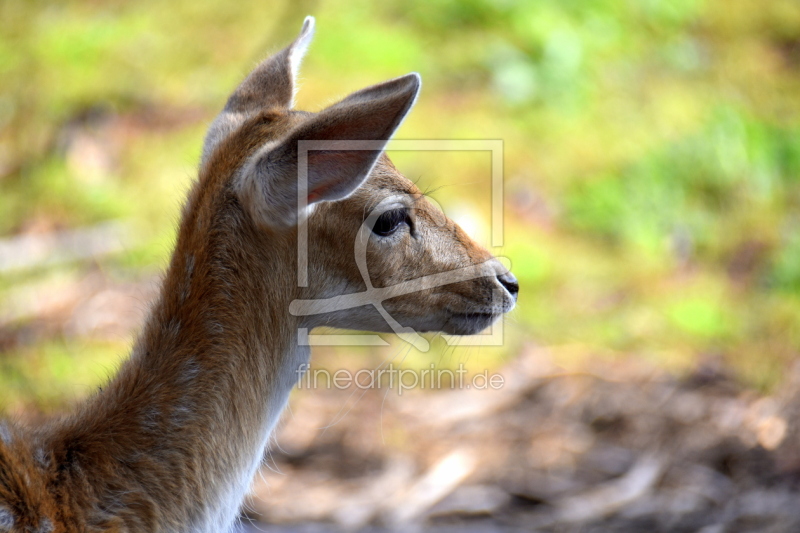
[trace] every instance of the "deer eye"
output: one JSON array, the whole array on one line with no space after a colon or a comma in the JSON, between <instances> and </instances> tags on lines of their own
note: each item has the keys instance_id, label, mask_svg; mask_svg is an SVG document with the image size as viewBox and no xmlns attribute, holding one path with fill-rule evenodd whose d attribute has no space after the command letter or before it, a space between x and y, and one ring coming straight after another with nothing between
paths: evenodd
<instances>
[{"instance_id":1,"label":"deer eye","mask_svg":"<svg viewBox=\"0 0 800 533\"><path fill-rule=\"evenodd\" d=\"M384 237L393 234L403 223L410 227L411 223L408 211L404 208L400 208L387 211L381 214L377 219L372 229L372 230L376 235Z\"/></svg>"}]
</instances>

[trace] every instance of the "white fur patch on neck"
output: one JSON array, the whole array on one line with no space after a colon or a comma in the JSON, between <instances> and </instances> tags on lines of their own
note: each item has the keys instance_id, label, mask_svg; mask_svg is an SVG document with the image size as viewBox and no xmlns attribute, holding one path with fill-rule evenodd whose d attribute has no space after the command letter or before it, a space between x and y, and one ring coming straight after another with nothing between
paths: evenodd
<instances>
[{"instance_id":1,"label":"white fur patch on neck","mask_svg":"<svg viewBox=\"0 0 800 533\"><path fill-rule=\"evenodd\" d=\"M14 528L15 524L15 519L12 513L7 509L3 507L0 507L0 532L4 533L9 532Z\"/></svg>"}]
</instances>

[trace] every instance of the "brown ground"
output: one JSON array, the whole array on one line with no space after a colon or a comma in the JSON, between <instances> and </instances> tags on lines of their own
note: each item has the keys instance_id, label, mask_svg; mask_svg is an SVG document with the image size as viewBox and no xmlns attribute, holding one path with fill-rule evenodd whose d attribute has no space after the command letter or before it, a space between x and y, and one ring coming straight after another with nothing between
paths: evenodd
<instances>
[{"instance_id":1,"label":"brown ground","mask_svg":"<svg viewBox=\"0 0 800 533\"><path fill-rule=\"evenodd\" d=\"M683 381L635 363L602 363L586 373L565 373L550 363L546 349L529 348L502 371L508 383L501 391L473 390L418 391L398 397L395 391L368 391L337 424L322 430L353 397L351 391L325 390L299 391L278 437L262 480L257 483L248 514L263 531L399 531L684 532L800 532L800 452L797 417L800 401L791 377L781 392L768 398L743 389L717 369L705 366Z\"/></svg>"}]
</instances>

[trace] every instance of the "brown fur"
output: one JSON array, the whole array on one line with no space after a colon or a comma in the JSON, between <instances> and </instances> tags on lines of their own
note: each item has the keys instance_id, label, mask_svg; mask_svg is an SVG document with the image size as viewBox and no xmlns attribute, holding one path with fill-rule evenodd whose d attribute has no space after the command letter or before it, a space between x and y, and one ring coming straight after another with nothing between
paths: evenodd
<instances>
[{"instance_id":1,"label":"brown fur","mask_svg":"<svg viewBox=\"0 0 800 533\"><path fill-rule=\"evenodd\" d=\"M320 154L318 188L309 191L309 200L320 200L308 214L310 286L297 287L297 223L276 218L275 195L258 194L263 180L279 181L295 172L297 139L388 139L410 108L419 86L417 78L403 77L360 92L316 115L290 110L293 48L311 39L308 20L298 41L260 66L233 96L208 135L199 177L187 200L173 255L158 298L130 357L110 384L71 414L34 430L0 424L0 531L47 533L109 531L224 531L229 528L266 444L266 440L309 353L296 345L297 329L328 323L356 329L382 329L377 313L364 308L311 317L294 317L287 311L292 301L364 290L351 248L367 212L383 198L395 192L404 193L413 210L415 233L400 229L392 241L370 240L367 257L372 282L380 288L424 275L491 260L491 255L471 241L454 223L437 217L415 186L399 174L386 157L371 152ZM513 304L517 289L508 294L502 310L489 305L491 291L509 283L497 280L507 275L498 264L496 274L390 299L384 305L401 323L420 329L472 333L488 324L468 318L476 312L495 318Z\"/></svg>"}]
</instances>

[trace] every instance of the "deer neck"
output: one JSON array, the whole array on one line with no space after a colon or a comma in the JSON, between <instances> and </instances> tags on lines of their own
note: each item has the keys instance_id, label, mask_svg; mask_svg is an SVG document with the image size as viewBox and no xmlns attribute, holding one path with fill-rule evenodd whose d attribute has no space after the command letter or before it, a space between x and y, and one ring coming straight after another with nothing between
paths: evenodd
<instances>
[{"instance_id":1,"label":"deer neck","mask_svg":"<svg viewBox=\"0 0 800 533\"><path fill-rule=\"evenodd\" d=\"M125 472L162 513L168 530L225 531L232 523L264 453L268 438L309 354L307 347L298 347L295 320L287 312L294 284L276 278L276 273L296 271L285 259L293 256L291 238L264 239L235 216L221 224L189 215L185 216L175 252L159 298L131 355L113 382L73 420L61 445L78 447L86 463L80 466L103 483L118 464L130 466ZM189 226L208 226L189 231ZM253 246L261 238L263 246Z\"/></svg>"}]
</instances>

